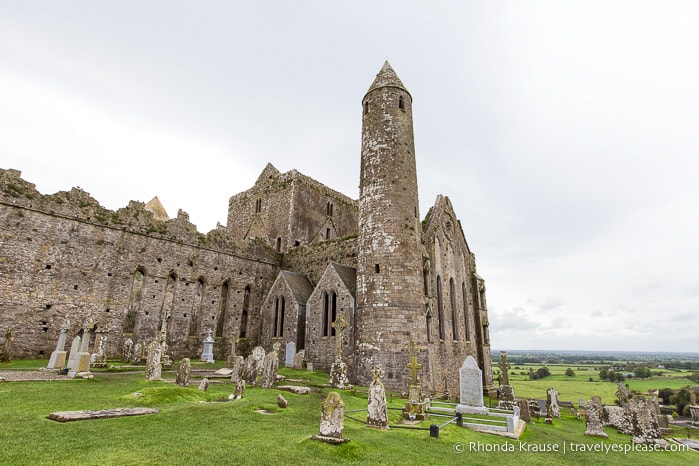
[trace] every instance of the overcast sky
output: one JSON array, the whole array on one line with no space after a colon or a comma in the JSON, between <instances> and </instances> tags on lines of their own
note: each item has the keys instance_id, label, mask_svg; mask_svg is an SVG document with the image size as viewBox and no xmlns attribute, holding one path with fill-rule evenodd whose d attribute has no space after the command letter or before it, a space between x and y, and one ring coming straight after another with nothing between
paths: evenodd
<instances>
[{"instance_id":1,"label":"overcast sky","mask_svg":"<svg viewBox=\"0 0 699 466\"><path fill-rule=\"evenodd\" d=\"M225 223L229 196L250 188L268 161L283 172L295 169L355 199L358 195L362 98L386 59L412 94L421 210L423 217L439 193L450 197L486 283L493 349L699 351L699 3L694 1L288 1L233 2L219 1L20 2L0 0L0 168L16 168L45 195L79 186L112 211L134 200L146 202L157 195L172 218L182 208L203 233Z\"/></svg>"}]
</instances>

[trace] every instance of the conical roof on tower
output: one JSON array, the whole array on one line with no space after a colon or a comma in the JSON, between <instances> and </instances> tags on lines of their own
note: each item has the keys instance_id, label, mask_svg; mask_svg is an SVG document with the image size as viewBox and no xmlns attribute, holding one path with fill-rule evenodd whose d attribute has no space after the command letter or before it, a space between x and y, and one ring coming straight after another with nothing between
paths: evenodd
<instances>
[{"instance_id":1,"label":"conical roof on tower","mask_svg":"<svg viewBox=\"0 0 699 466\"><path fill-rule=\"evenodd\" d=\"M377 75L374 81L368 90L366 94L376 89L383 87L396 87L401 89L410 94L387 60Z\"/></svg>"}]
</instances>

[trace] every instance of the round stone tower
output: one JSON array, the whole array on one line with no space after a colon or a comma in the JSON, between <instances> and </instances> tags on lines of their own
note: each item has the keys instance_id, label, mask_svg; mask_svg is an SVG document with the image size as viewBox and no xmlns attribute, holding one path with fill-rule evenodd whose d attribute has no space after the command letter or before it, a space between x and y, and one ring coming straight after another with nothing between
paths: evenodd
<instances>
[{"instance_id":1,"label":"round stone tower","mask_svg":"<svg viewBox=\"0 0 699 466\"><path fill-rule=\"evenodd\" d=\"M385 373L384 385L392 389L408 388L409 378L407 345L413 340L421 350L427 345L421 235L422 231L419 215L418 192L414 146L411 96L387 61L364 97L362 103L363 118L360 181L357 272L356 333L353 378L357 383L368 385L371 379L370 371L374 364L381 366Z\"/></svg>"}]
</instances>

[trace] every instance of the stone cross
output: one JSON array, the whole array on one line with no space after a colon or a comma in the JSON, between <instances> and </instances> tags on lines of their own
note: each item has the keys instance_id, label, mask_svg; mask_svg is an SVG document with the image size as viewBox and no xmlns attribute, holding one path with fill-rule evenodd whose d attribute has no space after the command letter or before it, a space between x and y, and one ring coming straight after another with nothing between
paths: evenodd
<instances>
[{"instance_id":1,"label":"stone cross","mask_svg":"<svg viewBox=\"0 0 699 466\"><path fill-rule=\"evenodd\" d=\"M507 362L506 351L500 351L500 361L498 365L501 371L502 379L502 385L509 385L509 375L508 370L511 369L511 364Z\"/></svg>"},{"instance_id":2,"label":"stone cross","mask_svg":"<svg viewBox=\"0 0 699 466\"><path fill-rule=\"evenodd\" d=\"M409 351L411 356L410 359L410 363L406 365L411 371L411 384L417 384L418 382L417 375L417 371L422 368L422 365L418 363L417 356L419 350L413 341L411 341L408 346Z\"/></svg>"},{"instance_id":3,"label":"stone cross","mask_svg":"<svg viewBox=\"0 0 699 466\"><path fill-rule=\"evenodd\" d=\"M337 358L341 358L342 354L342 331L349 326L347 322L341 314L332 324L332 326L335 330L336 335L336 354Z\"/></svg>"},{"instance_id":4,"label":"stone cross","mask_svg":"<svg viewBox=\"0 0 699 466\"><path fill-rule=\"evenodd\" d=\"M375 385L376 384L380 383L380 379L384 374L383 370L377 365L374 365L371 371L371 374L374 380Z\"/></svg>"}]
</instances>

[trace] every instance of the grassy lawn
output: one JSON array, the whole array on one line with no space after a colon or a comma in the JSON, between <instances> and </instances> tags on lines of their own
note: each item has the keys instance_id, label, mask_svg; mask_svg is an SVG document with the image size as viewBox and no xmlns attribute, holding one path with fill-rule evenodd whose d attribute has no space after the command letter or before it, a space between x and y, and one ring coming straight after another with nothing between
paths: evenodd
<instances>
[{"instance_id":1,"label":"grassy lawn","mask_svg":"<svg viewBox=\"0 0 699 466\"><path fill-rule=\"evenodd\" d=\"M536 380L530 380L528 374L530 368L536 370L544 364L522 364L510 369L510 373L515 372L515 375L510 375L510 384L514 386L516 397L527 398L546 399L546 388L553 387L559 392L559 400L575 402L576 406L579 399L589 400L593 395L600 395L604 404L613 404L616 400L615 394L618 388L616 383L600 380L599 371L595 370L595 366L567 365L547 365L552 375ZM630 378L623 382L629 386L629 390L646 393L651 389L659 389L666 388L679 389L695 383L685 377L691 373L687 371L674 371L666 370L662 376L654 376L646 379ZM570 367L576 373L571 377L565 375L565 370Z\"/></svg>"},{"instance_id":2,"label":"grassy lawn","mask_svg":"<svg viewBox=\"0 0 699 466\"><path fill-rule=\"evenodd\" d=\"M306 379L313 390L310 395L300 396L272 389L248 388L242 401L218 402L233 392L234 386L225 379L214 379L207 392L197 390L199 379L193 378L189 387L183 388L167 382L147 382L143 372L95 370L95 379L42 382L8 382L0 384L0 445L0 464L62 464L257 464L451 464L460 463L483 464L619 464L633 461L635 465L654 465L663 462L674 465L697 464L699 454L692 452L570 452L571 444L583 444L598 448L608 445L630 445L629 437L607 428L609 439L584 437L585 424L566 412L550 426L539 420L529 425L519 441L471 431L452 424L442 428L438 439L430 438L428 431L394 428L385 432L368 429L361 422L345 419L345 434L352 441L342 445L331 445L308 439L319 431L320 404L330 390L320 386L328 381L328 374L299 372L283 368L279 372L294 379ZM47 420L46 416L53 411L126 407L155 407L161 411L153 415L63 423ZM360 410L349 415L363 420L366 416L366 395L360 391L340 391L347 411ZM42 367L46 363L20 362L0 366L0 370ZM290 401L287 409L277 408L276 397L280 392ZM389 420L392 425L401 421L400 409L390 409ZM405 401L394 395L389 404L390 408L401 408ZM420 426L427 428L431 422L441 424L447 419L434 417ZM560 451L532 452L536 446ZM174 379L174 372L163 372L164 379ZM559 385L542 380L542 387ZM260 414L259 408L275 414Z\"/></svg>"}]
</instances>

